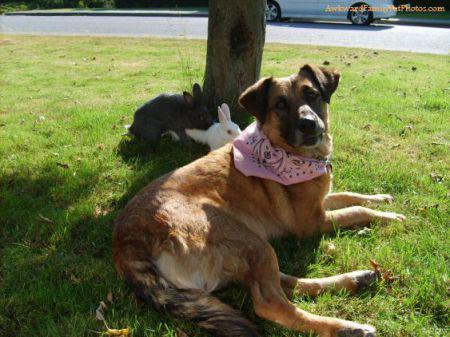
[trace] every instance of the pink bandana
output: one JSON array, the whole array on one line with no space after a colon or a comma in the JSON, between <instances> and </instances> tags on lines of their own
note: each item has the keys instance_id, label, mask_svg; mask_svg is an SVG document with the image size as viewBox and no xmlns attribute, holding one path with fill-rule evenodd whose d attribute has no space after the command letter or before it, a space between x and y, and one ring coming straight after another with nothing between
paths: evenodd
<instances>
[{"instance_id":1,"label":"pink bandana","mask_svg":"<svg viewBox=\"0 0 450 337\"><path fill-rule=\"evenodd\" d=\"M255 122L245 129L240 136L235 139L233 143L233 151L235 168L246 176L254 176L275 181L284 185L291 185L311 180L327 173L327 166L326 162L310 159L294 154L289 153L278 147L273 147L268 138L264 135Z\"/></svg>"}]
</instances>

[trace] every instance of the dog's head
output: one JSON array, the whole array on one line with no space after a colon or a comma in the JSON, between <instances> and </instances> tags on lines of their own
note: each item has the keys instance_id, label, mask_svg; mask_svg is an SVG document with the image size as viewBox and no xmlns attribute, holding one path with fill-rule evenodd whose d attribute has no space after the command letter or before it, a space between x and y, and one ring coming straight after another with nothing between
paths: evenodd
<instances>
[{"instance_id":1,"label":"dog's head","mask_svg":"<svg viewBox=\"0 0 450 337\"><path fill-rule=\"evenodd\" d=\"M300 68L298 73L286 78L277 78L269 77L263 78L243 92L238 101L250 114L254 115L262 126L262 130L272 143L290 152L313 158L328 156L333 146L329 128L328 104L332 95L338 86L340 75L338 71L307 64Z\"/></svg>"}]
</instances>

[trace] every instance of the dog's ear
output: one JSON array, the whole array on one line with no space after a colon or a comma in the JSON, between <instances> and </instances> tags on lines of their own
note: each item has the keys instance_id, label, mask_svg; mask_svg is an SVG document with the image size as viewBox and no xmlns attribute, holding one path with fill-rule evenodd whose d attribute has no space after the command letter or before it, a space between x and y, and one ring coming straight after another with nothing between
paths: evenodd
<instances>
[{"instance_id":1,"label":"dog's ear","mask_svg":"<svg viewBox=\"0 0 450 337\"><path fill-rule=\"evenodd\" d=\"M248 111L247 112L255 116L259 122L264 123L266 117L267 111L267 103L268 95L270 87L272 81L272 77L264 77L248 88L242 93L239 99L239 104Z\"/></svg>"},{"instance_id":2,"label":"dog's ear","mask_svg":"<svg viewBox=\"0 0 450 337\"><path fill-rule=\"evenodd\" d=\"M201 104L202 100L202 90L199 84L197 83L196 82L193 86L193 94L194 100L196 104Z\"/></svg>"},{"instance_id":3,"label":"dog's ear","mask_svg":"<svg viewBox=\"0 0 450 337\"><path fill-rule=\"evenodd\" d=\"M193 96L189 93L185 91L184 90L183 95L184 101L187 108L189 109L193 109L195 105L195 101Z\"/></svg>"},{"instance_id":4,"label":"dog's ear","mask_svg":"<svg viewBox=\"0 0 450 337\"><path fill-rule=\"evenodd\" d=\"M299 74L303 73L307 73L312 80L314 84L318 87L324 100L329 104L332 94L334 93L338 86L341 74L336 70L323 67L319 67L309 64L307 64L300 68Z\"/></svg>"}]
</instances>

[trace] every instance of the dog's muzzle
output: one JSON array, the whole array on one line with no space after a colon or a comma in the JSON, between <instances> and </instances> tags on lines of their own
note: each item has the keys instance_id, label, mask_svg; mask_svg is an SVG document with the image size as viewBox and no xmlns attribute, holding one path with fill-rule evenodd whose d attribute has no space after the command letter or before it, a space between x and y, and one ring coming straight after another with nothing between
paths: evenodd
<instances>
[{"instance_id":1,"label":"dog's muzzle","mask_svg":"<svg viewBox=\"0 0 450 337\"><path fill-rule=\"evenodd\" d=\"M314 146L318 144L322 140L324 129L324 124L320 119L313 115L306 115L308 116L300 117L297 121L296 128L301 137L300 144L298 145L305 146Z\"/></svg>"}]
</instances>

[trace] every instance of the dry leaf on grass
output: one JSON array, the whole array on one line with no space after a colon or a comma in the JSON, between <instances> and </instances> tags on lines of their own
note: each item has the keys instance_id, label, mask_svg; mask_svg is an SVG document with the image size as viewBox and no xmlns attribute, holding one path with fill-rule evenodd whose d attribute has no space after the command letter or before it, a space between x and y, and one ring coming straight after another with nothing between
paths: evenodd
<instances>
[{"instance_id":1,"label":"dry leaf on grass","mask_svg":"<svg viewBox=\"0 0 450 337\"><path fill-rule=\"evenodd\" d=\"M383 280L388 284L390 284L399 279L399 277L397 276L393 276L392 272L391 270L387 270L383 271L379 264L374 260L372 259L370 259L370 263L372 268L379 278Z\"/></svg>"},{"instance_id":2,"label":"dry leaf on grass","mask_svg":"<svg viewBox=\"0 0 450 337\"><path fill-rule=\"evenodd\" d=\"M433 182L438 183L442 183L443 181L443 176L437 173L434 173L434 172L430 174L430 178L431 178Z\"/></svg>"},{"instance_id":3,"label":"dry leaf on grass","mask_svg":"<svg viewBox=\"0 0 450 337\"><path fill-rule=\"evenodd\" d=\"M56 162L56 165L64 169L68 169L69 167L69 165L64 163L58 162Z\"/></svg>"},{"instance_id":4,"label":"dry leaf on grass","mask_svg":"<svg viewBox=\"0 0 450 337\"><path fill-rule=\"evenodd\" d=\"M103 322L105 326L106 330L107 331L101 332L100 331L100 335L112 336L119 337L129 337L131 336L131 332L129 328L119 329L110 329L107 324L105 317L105 311L108 308L104 301L100 301L99 305L95 311L95 315L96 319ZM112 304L112 292L108 293L107 300L111 302Z\"/></svg>"},{"instance_id":5,"label":"dry leaf on grass","mask_svg":"<svg viewBox=\"0 0 450 337\"><path fill-rule=\"evenodd\" d=\"M329 242L330 243L327 243L324 249L324 251L327 255L331 255L330 256L335 254L336 252L336 247L333 243Z\"/></svg>"},{"instance_id":6,"label":"dry leaf on grass","mask_svg":"<svg viewBox=\"0 0 450 337\"><path fill-rule=\"evenodd\" d=\"M131 332L129 328L124 328L126 329L107 329L107 331L103 334L106 334L108 336L125 337L131 336Z\"/></svg>"},{"instance_id":7,"label":"dry leaf on grass","mask_svg":"<svg viewBox=\"0 0 450 337\"><path fill-rule=\"evenodd\" d=\"M106 322L104 315L104 309L108 309L107 308L106 304L102 301L99 304L99 305L95 312L95 316L97 320L102 321L107 327Z\"/></svg>"},{"instance_id":8,"label":"dry leaf on grass","mask_svg":"<svg viewBox=\"0 0 450 337\"><path fill-rule=\"evenodd\" d=\"M50 224L54 224L54 221L40 214L38 214L39 220L44 223Z\"/></svg>"},{"instance_id":9,"label":"dry leaf on grass","mask_svg":"<svg viewBox=\"0 0 450 337\"><path fill-rule=\"evenodd\" d=\"M361 236L364 236L369 235L372 230L373 229L367 228L369 227L364 227L364 228L358 231L357 234Z\"/></svg>"},{"instance_id":10,"label":"dry leaf on grass","mask_svg":"<svg viewBox=\"0 0 450 337\"><path fill-rule=\"evenodd\" d=\"M109 292L107 295L107 301L111 303L113 303L113 296L112 292Z\"/></svg>"}]
</instances>

